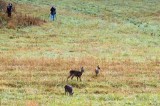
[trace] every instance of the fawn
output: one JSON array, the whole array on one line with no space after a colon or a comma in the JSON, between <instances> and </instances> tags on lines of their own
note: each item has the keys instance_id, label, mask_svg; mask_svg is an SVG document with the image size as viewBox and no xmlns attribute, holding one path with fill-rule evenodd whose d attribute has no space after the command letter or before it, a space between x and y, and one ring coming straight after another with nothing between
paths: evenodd
<instances>
[{"instance_id":1,"label":"fawn","mask_svg":"<svg viewBox=\"0 0 160 106\"><path fill-rule=\"evenodd\" d=\"M70 70L70 74L67 79L67 80L71 77L72 80L74 76L77 77L77 82L79 77L80 81L81 81L81 77L84 71L84 69L85 68L81 67L81 71L75 70Z\"/></svg>"},{"instance_id":2,"label":"fawn","mask_svg":"<svg viewBox=\"0 0 160 106\"><path fill-rule=\"evenodd\" d=\"M95 70L96 76L99 74L100 70L100 69L99 65L98 65Z\"/></svg>"},{"instance_id":3,"label":"fawn","mask_svg":"<svg viewBox=\"0 0 160 106\"><path fill-rule=\"evenodd\" d=\"M70 95L73 95L74 91L73 93L73 87L70 85L65 85L64 89L65 87L65 96L68 92Z\"/></svg>"}]
</instances>

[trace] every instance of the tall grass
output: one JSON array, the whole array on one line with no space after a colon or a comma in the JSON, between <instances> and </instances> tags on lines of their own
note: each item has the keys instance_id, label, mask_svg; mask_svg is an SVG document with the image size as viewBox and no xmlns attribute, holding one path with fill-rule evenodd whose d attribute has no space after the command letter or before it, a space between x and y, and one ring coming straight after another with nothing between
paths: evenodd
<instances>
[{"instance_id":1,"label":"tall grass","mask_svg":"<svg viewBox=\"0 0 160 106\"><path fill-rule=\"evenodd\" d=\"M148 97L157 97L154 103L159 104L158 97L159 99L159 94L156 93L159 92L159 78L158 74L159 66L160 61L154 61L142 63L136 63L129 60L121 61L112 61L102 60L92 58L80 59L62 59L64 58L50 59L43 58L35 59L18 59L0 58L1 63L0 66L1 76L0 90L2 91L1 98L1 105L9 105L13 104L18 105L30 104L49 105L67 105L80 104L84 105L84 102L90 101L91 106L100 103L109 105L112 100L112 104L126 104L132 102L136 104L143 104L138 100L143 99L143 102L147 105L152 102L153 105L153 98L148 100ZM70 69L80 69L81 66L84 66L85 71L82 77L82 82L77 82L76 79L70 80L66 82L67 78ZM75 92L73 97L64 96L64 84L71 84L73 87ZM94 70L98 63L101 67L101 71L97 78L95 75ZM130 100L130 98L137 98L137 100ZM63 101L67 99L70 101ZM143 98L140 97L142 94ZM87 101L84 99L88 99Z\"/></svg>"},{"instance_id":2,"label":"tall grass","mask_svg":"<svg viewBox=\"0 0 160 106\"><path fill-rule=\"evenodd\" d=\"M2 0L0 2L1 5L0 6L1 7L0 10L1 10L0 15L1 19L0 17L0 23L2 27L2 23L4 27L5 25L4 21L5 22L7 23L7 28L11 28L14 29L18 27L21 28L21 27L25 27L35 25L37 26L41 25L47 21L40 19L40 18L27 15L21 13L17 11L16 13L15 9L15 6L17 5L13 6L12 14L12 18L7 17L7 12L5 15L6 10L5 12L7 6L7 2L6 2Z\"/></svg>"},{"instance_id":3,"label":"tall grass","mask_svg":"<svg viewBox=\"0 0 160 106\"><path fill-rule=\"evenodd\" d=\"M7 3L5 1L1 0L0 1L0 11L6 11Z\"/></svg>"},{"instance_id":4,"label":"tall grass","mask_svg":"<svg viewBox=\"0 0 160 106\"><path fill-rule=\"evenodd\" d=\"M8 28L12 28L21 27L19 28L24 27L36 25L37 26L41 25L47 21L43 20L42 20L36 17L25 15L19 14L14 16L13 15L13 19L9 20L7 26Z\"/></svg>"}]
</instances>

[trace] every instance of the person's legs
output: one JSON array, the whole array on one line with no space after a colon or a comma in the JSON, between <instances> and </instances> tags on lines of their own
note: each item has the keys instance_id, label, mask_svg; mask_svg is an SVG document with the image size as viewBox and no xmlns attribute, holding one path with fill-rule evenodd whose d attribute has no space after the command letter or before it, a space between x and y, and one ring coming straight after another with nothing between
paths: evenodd
<instances>
[{"instance_id":1,"label":"person's legs","mask_svg":"<svg viewBox=\"0 0 160 106\"><path fill-rule=\"evenodd\" d=\"M50 17L51 21L54 21L56 17L56 14L51 14Z\"/></svg>"},{"instance_id":2,"label":"person's legs","mask_svg":"<svg viewBox=\"0 0 160 106\"><path fill-rule=\"evenodd\" d=\"M52 21L54 18L52 14L50 14L50 20Z\"/></svg>"},{"instance_id":3,"label":"person's legs","mask_svg":"<svg viewBox=\"0 0 160 106\"><path fill-rule=\"evenodd\" d=\"M55 15L54 13L53 16L53 20L54 22Z\"/></svg>"},{"instance_id":4,"label":"person's legs","mask_svg":"<svg viewBox=\"0 0 160 106\"><path fill-rule=\"evenodd\" d=\"M8 12L8 17L11 17L11 12Z\"/></svg>"},{"instance_id":5,"label":"person's legs","mask_svg":"<svg viewBox=\"0 0 160 106\"><path fill-rule=\"evenodd\" d=\"M56 14L54 14L53 17L53 22L55 20L56 16Z\"/></svg>"}]
</instances>

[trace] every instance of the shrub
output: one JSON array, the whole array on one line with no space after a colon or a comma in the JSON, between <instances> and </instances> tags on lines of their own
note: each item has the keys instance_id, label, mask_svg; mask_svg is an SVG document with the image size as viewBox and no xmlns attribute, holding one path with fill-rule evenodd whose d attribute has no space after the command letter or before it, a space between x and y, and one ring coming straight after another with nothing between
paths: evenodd
<instances>
[{"instance_id":1,"label":"shrub","mask_svg":"<svg viewBox=\"0 0 160 106\"><path fill-rule=\"evenodd\" d=\"M16 14L17 25L23 27L31 26L34 25L38 25L38 26L44 23L45 21L46 20L42 20L39 18L35 17L26 15L18 14L17 16Z\"/></svg>"}]
</instances>

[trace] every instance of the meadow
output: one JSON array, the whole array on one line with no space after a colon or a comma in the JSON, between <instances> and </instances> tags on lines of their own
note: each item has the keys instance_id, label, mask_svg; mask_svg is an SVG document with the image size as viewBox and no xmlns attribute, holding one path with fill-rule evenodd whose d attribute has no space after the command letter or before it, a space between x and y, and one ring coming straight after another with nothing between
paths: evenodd
<instances>
[{"instance_id":1,"label":"meadow","mask_svg":"<svg viewBox=\"0 0 160 106\"><path fill-rule=\"evenodd\" d=\"M0 16L0 102L1 106L82 106L160 106L160 0L117 0L37 0L5 0L5 2L12 2L16 9L11 20L4 21ZM37 23L41 20L45 23L26 26L21 25L15 24L16 20L21 18L16 18L18 13L36 18L23 18L27 20L38 20ZM86 70L82 76L82 82L77 82L76 78L67 82L66 81L70 69L80 69L81 65ZM56 5L57 11L56 20L53 22L49 20L50 6ZM69 84L73 86L74 90L74 96L66 96L64 93L64 88L65 84ZM101 72L97 78L95 75L94 70L98 64L101 68Z\"/></svg>"}]
</instances>

